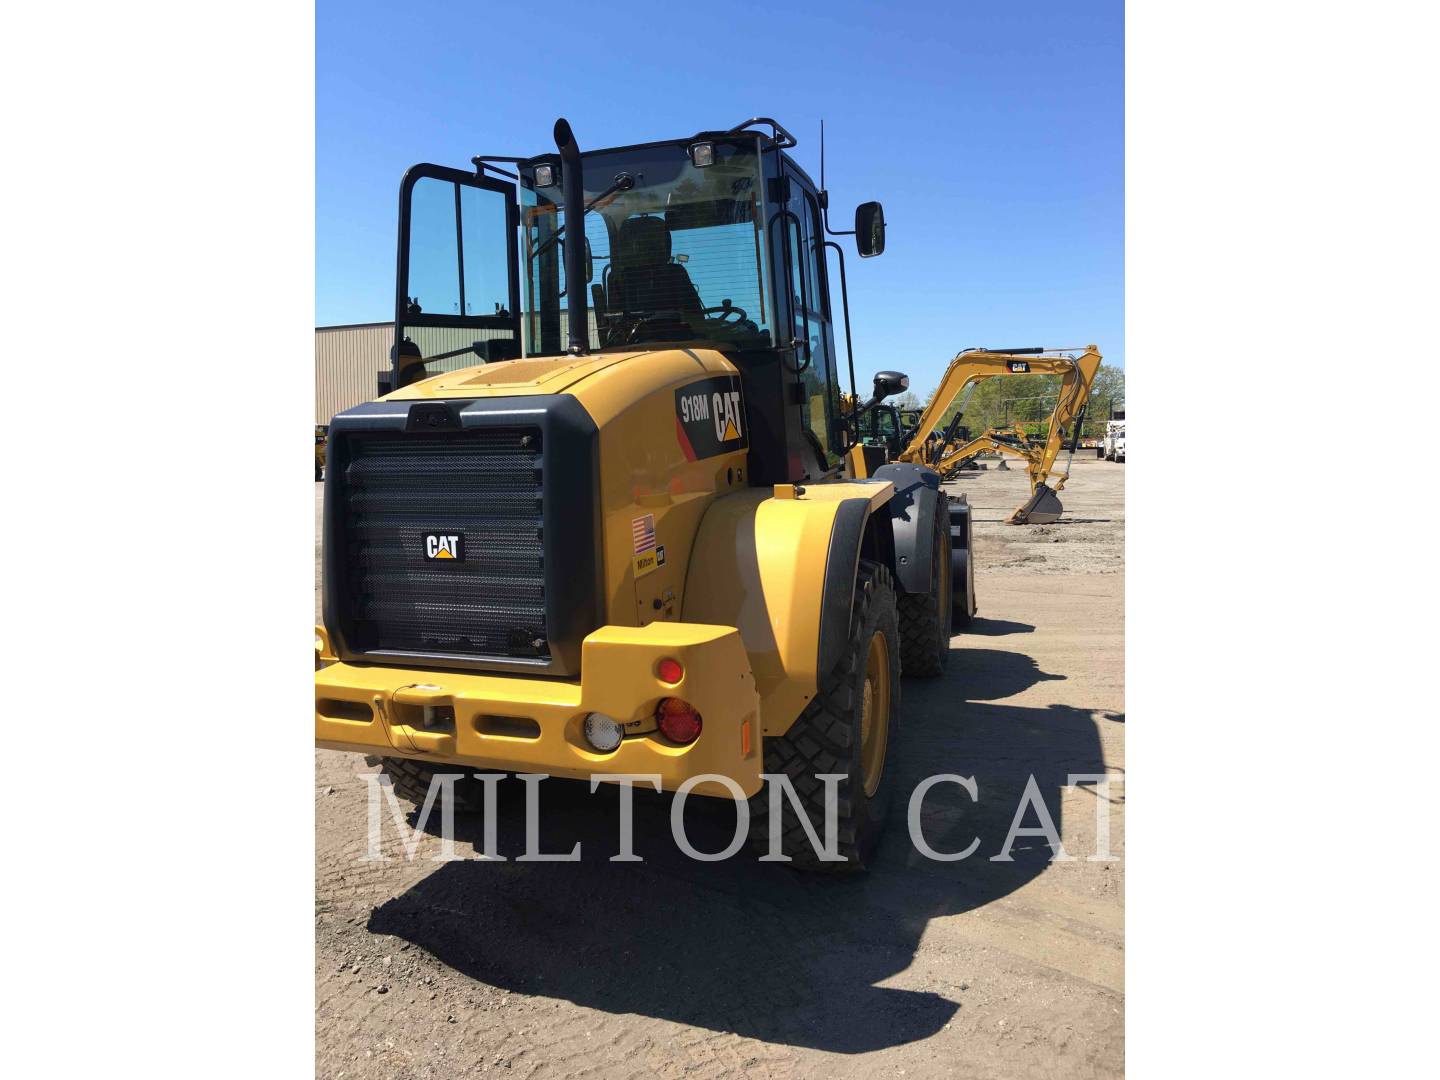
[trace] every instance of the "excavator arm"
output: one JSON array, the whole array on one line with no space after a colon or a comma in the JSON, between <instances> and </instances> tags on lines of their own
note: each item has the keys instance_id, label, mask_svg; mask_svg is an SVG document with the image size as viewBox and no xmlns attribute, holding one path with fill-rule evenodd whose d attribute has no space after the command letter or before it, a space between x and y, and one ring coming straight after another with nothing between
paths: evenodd
<instances>
[{"instance_id":1,"label":"excavator arm","mask_svg":"<svg viewBox=\"0 0 1440 1080\"><path fill-rule=\"evenodd\" d=\"M1032 496L1006 520L1011 524L1054 522L1062 509L1055 493L1062 488L1069 474L1059 477L1053 489L1047 484L1067 431L1073 433L1087 401L1102 359L1096 346L1091 345L1082 350L967 350L955 356L897 460L924 463L926 441L953 403L981 380L1002 375L1060 375L1062 380L1044 444L1040 447L993 429L956 447L945 446L930 454L932 465L942 476L962 462L988 449L1026 458Z\"/></svg>"}]
</instances>

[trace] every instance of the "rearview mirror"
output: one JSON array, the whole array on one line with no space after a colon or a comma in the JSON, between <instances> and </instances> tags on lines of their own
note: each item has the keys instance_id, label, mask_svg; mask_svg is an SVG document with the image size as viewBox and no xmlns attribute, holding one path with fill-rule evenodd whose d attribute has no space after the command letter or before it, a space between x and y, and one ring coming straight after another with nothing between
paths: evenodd
<instances>
[{"instance_id":1,"label":"rearview mirror","mask_svg":"<svg viewBox=\"0 0 1440 1080\"><path fill-rule=\"evenodd\" d=\"M885 224L882 205L874 200L858 205L855 214L855 227L857 248L861 257L872 257L883 253L885 246Z\"/></svg>"},{"instance_id":2,"label":"rearview mirror","mask_svg":"<svg viewBox=\"0 0 1440 1080\"><path fill-rule=\"evenodd\" d=\"M874 401L878 402L887 397L902 393L908 389L909 383L908 375L894 371L882 371L875 374L874 379Z\"/></svg>"}]
</instances>

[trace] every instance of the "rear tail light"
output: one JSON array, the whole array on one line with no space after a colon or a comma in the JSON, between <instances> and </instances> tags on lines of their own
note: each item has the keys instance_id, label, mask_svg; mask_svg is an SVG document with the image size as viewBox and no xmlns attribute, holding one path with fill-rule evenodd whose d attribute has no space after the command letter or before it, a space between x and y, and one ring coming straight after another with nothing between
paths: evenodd
<instances>
[{"instance_id":1,"label":"rear tail light","mask_svg":"<svg viewBox=\"0 0 1440 1080\"><path fill-rule=\"evenodd\" d=\"M689 703L677 698L666 698L661 701L656 714L657 722L660 732L669 740L680 745L687 745L695 741L702 729L702 717Z\"/></svg>"}]
</instances>

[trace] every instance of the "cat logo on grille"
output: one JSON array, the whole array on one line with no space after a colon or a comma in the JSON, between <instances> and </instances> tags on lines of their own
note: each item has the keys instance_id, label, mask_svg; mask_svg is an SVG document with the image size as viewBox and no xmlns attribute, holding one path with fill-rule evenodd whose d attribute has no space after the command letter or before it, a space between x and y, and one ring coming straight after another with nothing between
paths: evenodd
<instances>
[{"instance_id":1,"label":"cat logo on grille","mask_svg":"<svg viewBox=\"0 0 1440 1080\"><path fill-rule=\"evenodd\" d=\"M427 561L449 560L464 561L464 534L424 534L424 552Z\"/></svg>"}]
</instances>

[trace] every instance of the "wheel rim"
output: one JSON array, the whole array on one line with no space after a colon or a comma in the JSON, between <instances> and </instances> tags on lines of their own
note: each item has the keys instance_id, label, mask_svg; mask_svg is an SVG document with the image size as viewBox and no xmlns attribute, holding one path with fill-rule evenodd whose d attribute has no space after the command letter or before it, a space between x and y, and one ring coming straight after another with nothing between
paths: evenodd
<instances>
[{"instance_id":1,"label":"wheel rim","mask_svg":"<svg viewBox=\"0 0 1440 1080\"><path fill-rule=\"evenodd\" d=\"M873 796L879 785L884 766L888 736L891 697L889 647L883 633L878 631L871 638L867 654L861 705L861 761L863 786L867 796Z\"/></svg>"}]
</instances>

